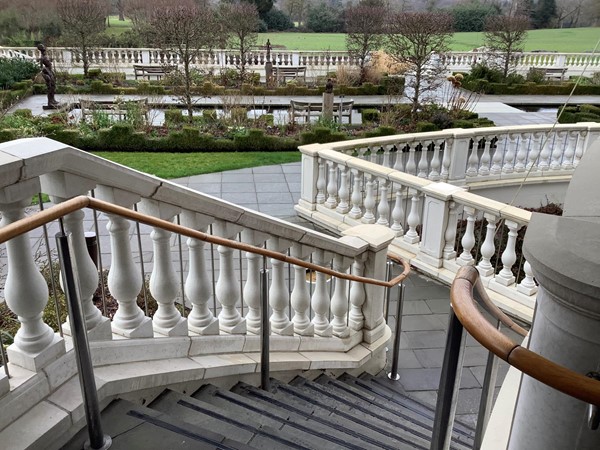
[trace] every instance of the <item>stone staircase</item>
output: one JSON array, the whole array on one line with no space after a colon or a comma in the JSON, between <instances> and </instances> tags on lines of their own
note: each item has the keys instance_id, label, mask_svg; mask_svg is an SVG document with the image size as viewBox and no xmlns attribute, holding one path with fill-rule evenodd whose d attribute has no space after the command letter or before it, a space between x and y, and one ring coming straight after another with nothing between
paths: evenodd
<instances>
[{"instance_id":1,"label":"stone staircase","mask_svg":"<svg viewBox=\"0 0 600 450\"><path fill-rule=\"evenodd\" d=\"M112 449L289 449L354 449L399 449L408 448L429 449L434 411L429 407L404 395L397 387L383 376L375 377L365 373L357 378L345 373L336 379L323 374L313 381L298 376L288 384L272 379L271 393L239 381L230 391L209 384L204 385L190 396L167 389L147 406L138 406L124 400L115 400L102 412L104 431L114 439ZM452 449L472 448L474 431L464 424L456 423L453 433ZM85 429L71 440L65 449L80 449L86 437Z\"/></svg>"}]
</instances>

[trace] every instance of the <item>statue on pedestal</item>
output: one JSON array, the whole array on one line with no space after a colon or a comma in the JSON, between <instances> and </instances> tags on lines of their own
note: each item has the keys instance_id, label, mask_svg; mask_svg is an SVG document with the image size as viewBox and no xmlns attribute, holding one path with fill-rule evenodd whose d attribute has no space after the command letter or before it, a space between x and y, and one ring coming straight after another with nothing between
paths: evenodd
<instances>
[{"instance_id":1,"label":"statue on pedestal","mask_svg":"<svg viewBox=\"0 0 600 450\"><path fill-rule=\"evenodd\" d=\"M267 87L273 87L273 66L271 60L271 49L272 47L269 39L268 39L265 46L266 47L265 70L265 79Z\"/></svg>"},{"instance_id":2,"label":"statue on pedestal","mask_svg":"<svg viewBox=\"0 0 600 450\"><path fill-rule=\"evenodd\" d=\"M41 72L42 76L46 83L47 87L47 91L48 105L43 108L45 109L56 109L59 105L55 98L56 88L56 81L52 66L52 62L47 54L46 47L41 43L37 45L37 47L41 54L40 60Z\"/></svg>"}]
</instances>

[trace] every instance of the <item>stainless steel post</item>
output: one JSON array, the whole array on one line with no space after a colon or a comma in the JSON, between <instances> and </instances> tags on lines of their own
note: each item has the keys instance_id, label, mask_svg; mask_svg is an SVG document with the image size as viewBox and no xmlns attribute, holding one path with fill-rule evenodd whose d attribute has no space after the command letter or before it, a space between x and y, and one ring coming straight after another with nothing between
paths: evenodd
<instances>
[{"instance_id":1,"label":"stainless steel post","mask_svg":"<svg viewBox=\"0 0 600 450\"><path fill-rule=\"evenodd\" d=\"M269 332L270 334L268 307L268 270L264 266L260 271L261 313L261 388L266 391L270 391L269 356Z\"/></svg>"},{"instance_id":2,"label":"stainless steel post","mask_svg":"<svg viewBox=\"0 0 600 450\"><path fill-rule=\"evenodd\" d=\"M108 449L112 443L110 436L104 434L102 428L99 405L85 321L80 302L80 292L78 282L78 276L74 258L71 253L71 234L66 234L62 231L56 234L56 240L61 266L61 277L70 315L70 322L76 359L86 418L88 426L89 441L86 442L84 448L98 450Z\"/></svg>"},{"instance_id":3,"label":"stainless steel post","mask_svg":"<svg viewBox=\"0 0 600 450\"><path fill-rule=\"evenodd\" d=\"M399 354L400 347L401 329L403 306L404 288L403 283L398 286L399 291L397 303L396 320L395 332L393 350L391 371L388 375L389 379L396 381L400 379L398 372ZM391 291L391 287L387 289Z\"/></svg>"}]
</instances>

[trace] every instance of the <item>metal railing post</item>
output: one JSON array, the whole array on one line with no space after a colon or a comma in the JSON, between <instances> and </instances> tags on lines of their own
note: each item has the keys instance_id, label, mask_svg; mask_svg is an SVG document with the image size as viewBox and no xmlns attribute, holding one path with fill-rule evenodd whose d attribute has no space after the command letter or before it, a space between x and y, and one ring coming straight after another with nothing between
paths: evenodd
<instances>
[{"instance_id":1,"label":"metal railing post","mask_svg":"<svg viewBox=\"0 0 600 450\"><path fill-rule=\"evenodd\" d=\"M462 369L462 362L464 355L464 345L465 334L462 324L451 308L450 312L447 338L437 400L431 445L430 450L444 450L449 449L451 438L455 411L458 398L458 394Z\"/></svg>"},{"instance_id":2,"label":"metal railing post","mask_svg":"<svg viewBox=\"0 0 600 450\"><path fill-rule=\"evenodd\" d=\"M96 450L108 449L112 443L110 436L104 434L102 429L99 404L96 387L84 316L81 308L77 269L70 249L72 245L71 240L71 234L65 234L64 230L56 234L56 241L61 267L61 277L70 315L70 322L76 359L86 418L88 426L89 441L85 443L84 447Z\"/></svg>"},{"instance_id":3,"label":"metal railing post","mask_svg":"<svg viewBox=\"0 0 600 450\"><path fill-rule=\"evenodd\" d=\"M2 335L2 331L0 328L0 356L2 359L3 369L7 377L10 378L10 374L8 366L8 361L5 349L4 350L4 345Z\"/></svg>"},{"instance_id":4,"label":"metal railing post","mask_svg":"<svg viewBox=\"0 0 600 450\"><path fill-rule=\"evenodd\" d=\"M391 371L388 375L389 379L396 381L400 379L398 372L399 356L401 332L401 328L403 310L404 288L403 282L398 287L399 291L398 295L396 317L396 322L394 340ZM390 290L392 288L387 288Z\"/></svg>"},{"instance_id":5,"label":"metal railing post","mask_svg":"<svg viewBox=\"0 0 600 450\"><path fill-rule=\"evenodd\" d=\"M268 308L268 271L266 268L266 260L263 256L264 263L260 273L261 310L261 389L268 391L270 391L270 376L269 369L270 363L269 350L269 336L270 330Z\"/></svg>"}]
</instances>

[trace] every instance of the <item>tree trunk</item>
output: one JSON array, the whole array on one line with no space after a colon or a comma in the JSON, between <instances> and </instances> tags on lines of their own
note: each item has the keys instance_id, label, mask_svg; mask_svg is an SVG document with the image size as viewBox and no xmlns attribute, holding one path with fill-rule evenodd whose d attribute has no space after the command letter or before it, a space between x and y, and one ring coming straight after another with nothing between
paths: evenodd
<instances>
[{"instance_id":1,"label":"tree trunk","mask_svg":"<svg viewBox=\"0 0 600 450\"><path fill-rule=\"evenodd\" d=\"M86 79L88 76L89 64L88 55L87 42L86 44L85 38L82 38L81 48L82 50L82 57L84 76Z\"/></svg>"},{"instance_id":2,"label":"tree trunk","mask_svg":"<svg viewBox=\"0 0 600 450\"><path fill-rule=\"evenodd\" d=\"M191 82L190 77L191 79L189 64L189 60L187 57L184 62L185 89L185 100L188 113L188 120L190 124L193 122L193 106L191 94Z\"/></svg>"}]
</instances>

